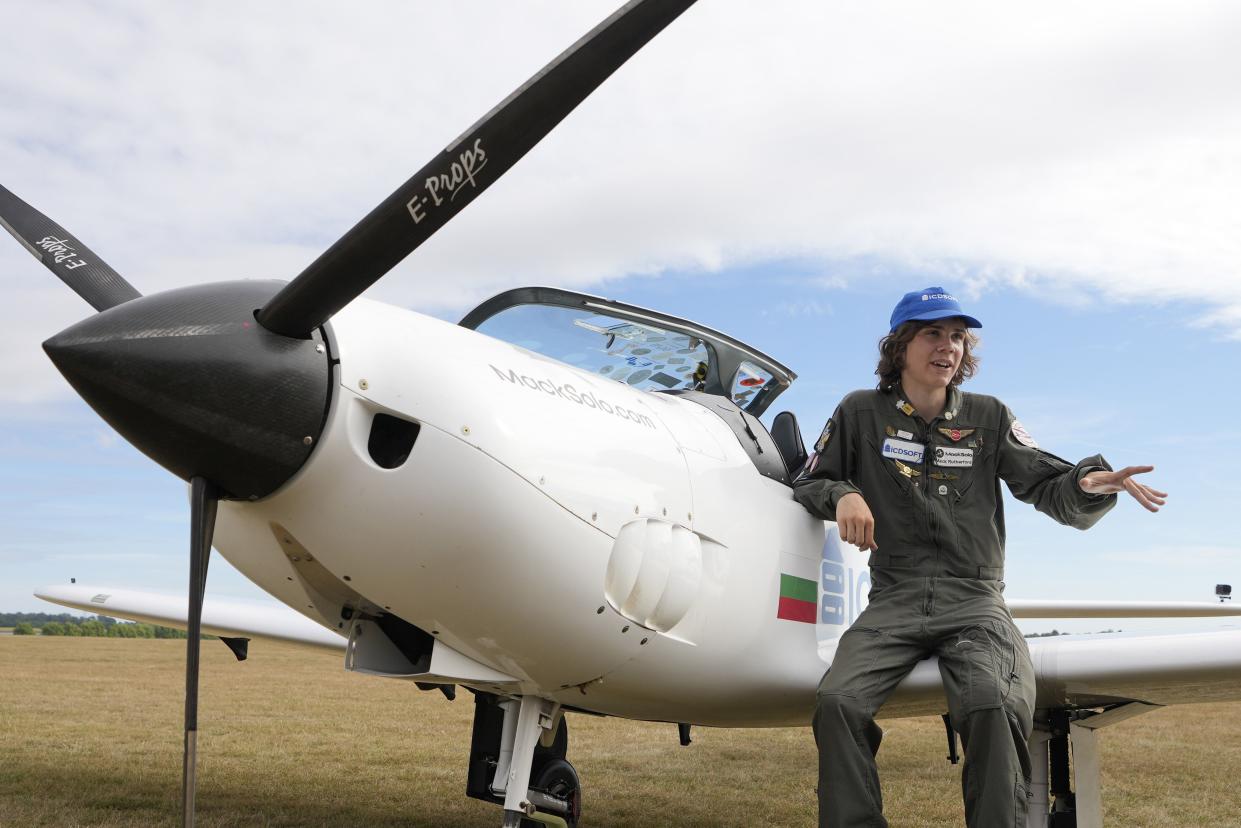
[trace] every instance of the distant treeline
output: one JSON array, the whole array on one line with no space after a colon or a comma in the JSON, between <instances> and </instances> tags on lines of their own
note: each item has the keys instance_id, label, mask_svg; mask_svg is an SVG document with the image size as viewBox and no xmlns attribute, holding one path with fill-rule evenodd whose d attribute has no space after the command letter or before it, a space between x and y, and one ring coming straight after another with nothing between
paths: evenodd
<instances>
[{"instance_id":1,"label":"distant treeline","mask_svg":"<svg viewBox=\"0 0 1241 828\"><path fill-rule=\"evenodd\" d=\"M115 619L103 616L80 618L65 614L54 616L42 613L10 613L0 617L0 620L17 616L27 616L12 625L14 635L31 635L85 637L138 638L157 639L184 639L188 634L183 630L143 623L119 622Z\"/></svg>"},{"instance_id":2,"label":"distant treeline","mask_svg":"<svg viewBox=\"0 0 1241 828\"><path fill-rule=\"evenodd\" d=\"M67 622L81 620L81 618L67 613L54 614L46 613L0 612L0 627L14 627L23 622L27 622L38 628L48 621Z\"/></svg>"},{"instance_id":3,"label":"distant treeline","mask_svg":"<svg viewBox=\"0 0 1241 828\"><path fill-rule=\"evenodd\" d=\"M1046 637L1050 637L1066 635L1072 634L1068 632L1063 632L1053 629L1052 631L1040 633L1029 633L1025 634L1024 638ZM1087 633L1090 634L1106 634L1123 632L1123 630L1114 630L1110 628L1096 633Z\"/></svg>"}]
</instances>

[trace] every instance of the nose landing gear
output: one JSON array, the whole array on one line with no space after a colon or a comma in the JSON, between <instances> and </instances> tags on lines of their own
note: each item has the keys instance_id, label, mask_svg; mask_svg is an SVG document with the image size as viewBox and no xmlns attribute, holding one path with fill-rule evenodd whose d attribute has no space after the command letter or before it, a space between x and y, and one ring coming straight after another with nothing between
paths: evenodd
<instances>
[{"instance_id":1,"label":"nose landing gear","mask_svg":"<svg viewBox=\"0 0 1241 828\"><path fill-rule=\"evenodd\" d=\"M542 825L575 828L581 813L581 785L576 771L566 758L568 741L567 724L557 703L531 696L504 699L479 691L475 696L475 712L466 792L468 796L502 805L504 810L503 828L537 828Z\"/></svg>"}]
</instances>

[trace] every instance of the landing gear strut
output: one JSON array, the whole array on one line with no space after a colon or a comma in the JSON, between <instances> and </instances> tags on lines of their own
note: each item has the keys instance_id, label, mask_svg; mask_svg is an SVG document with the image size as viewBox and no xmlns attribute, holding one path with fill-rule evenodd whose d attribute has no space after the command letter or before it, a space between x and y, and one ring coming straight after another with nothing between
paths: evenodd
<instances>
[{"instance_id":1,"label":"landing gear strut","mask_svg":"<svg viewBox=\"0 0 1241 828\"><path fill-rule=\"evenodd\" d=\"M1029 746L1032 765L1031 798L1026 828L1102 828L1102 813L1098 743L1098 730L1158 707L1136 701L1113 706L1102 711L1057 709L1037 712Z\"/></svg>"},{"instance_id":2,"label":"landing gear strut","mask_svg":"<svg viewBox=\"0 0 1241 828\"><path fill-rule=\"evenodd\" d=\"M479 691L475 696L475 713L466 793L471 797L503 805L504 811L503 828L536 828L547 825L575 828L581 812L581 785L576 771L566 758L568 741L567 726L558 704L532 696L504 699Z\"/></svg>"}]
</instances>

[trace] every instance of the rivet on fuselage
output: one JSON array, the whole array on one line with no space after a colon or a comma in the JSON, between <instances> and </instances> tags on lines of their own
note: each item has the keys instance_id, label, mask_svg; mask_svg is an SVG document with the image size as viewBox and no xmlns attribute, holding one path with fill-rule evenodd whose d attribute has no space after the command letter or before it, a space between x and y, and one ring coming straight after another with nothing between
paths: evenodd
<instances>
[{"instance_id":1,"label":"rivet on fuselage","mask_svg":"<svg viewBox=\"0 0 1241 828\"><path fill-rule=\"evenodd\" d=\"M601 614L605 611L605 607L604 606L600 606L597 610L597 614Z\"/></svg>"},{"instance_id":2,"label":"rivet on fuselage","mask_svg":"<svg viewBox=\"0 0 1241 828\"><path fill-rule=\"evenodd\" d=\"M365 379L360 379L358 383L359 389L366 391L369 387L369 382Z\"/></svg>"},{"instance_id":3,"label":"rivet on fuselage","mask_svg":"<svg viewBox=\"0 0 1241 828\"><path fill-rule=\"evenodd\" d=\"M629 631L630 627L627 625L622 628L621 632L623 633L627 633Z\"/></svg>"},{"instance_id":4,"label":"rivet on fuselage","mask_svg":"<svg viewBox=\"0 0 1241 828\"><path fill-rule=\"evenodd\" d=\"M644 645L648 642L649 638L643 638L640 642L640 646Z\"/></svg>"},{"instance_id":5,"label":"rivet on fuselage","mask_svg":"<svg viewBox=\"0 0 1241 828\"><path fill-rule=\"evenodd\" d=\"M461 427L461 434L468 436L471 432L471 428L467 425Z\"/></svg>"},{"instance_id":6,"label":"rivet on fuselage","mask_svg":"<svg viewBox=\"0 0 1241 828\"><path fill-rule=\"evenodd\" d=\"M597 521L598 517L598 513L593 511L592 516L592 521Z\"/></svg>"},{"instance_id":7,"label":"rivet on fuselage","mask_svg":"<svg viewBox=\"0 0 1241 828\"><path fill-rule=\"evenodd\" d=\"M308 446L313 443L313 436L307 436L303 438L303 443Z\"/></svg>"}]
</instances>

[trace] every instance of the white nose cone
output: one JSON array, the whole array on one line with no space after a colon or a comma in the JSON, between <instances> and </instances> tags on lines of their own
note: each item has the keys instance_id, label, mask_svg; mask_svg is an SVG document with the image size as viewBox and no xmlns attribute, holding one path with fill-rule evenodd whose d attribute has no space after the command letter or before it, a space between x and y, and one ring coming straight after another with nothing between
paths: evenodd
<instances>
[{"instance_id":1,"label":"white nose cone","mask_svg":"<svg viewBox=\"0 0 1241 828\"><path fill-rule=\"evenodd\" d=\"M606 575L605 594L610 605L620 614L642 626L662 633L668 631L682 620L698 595L702 574L702 550L699 535L683 527L655 519L639 519L623 525L614 544Z\"/></svg>"}]
</instances>

